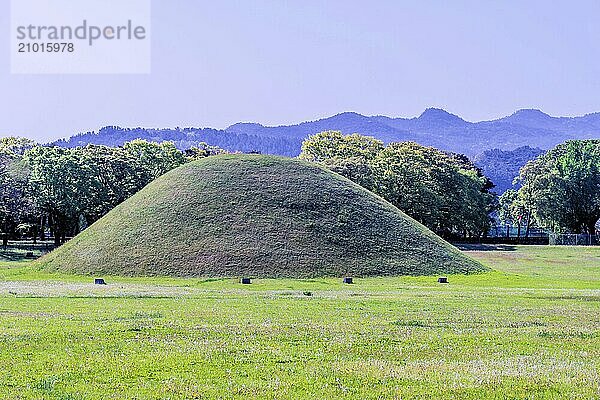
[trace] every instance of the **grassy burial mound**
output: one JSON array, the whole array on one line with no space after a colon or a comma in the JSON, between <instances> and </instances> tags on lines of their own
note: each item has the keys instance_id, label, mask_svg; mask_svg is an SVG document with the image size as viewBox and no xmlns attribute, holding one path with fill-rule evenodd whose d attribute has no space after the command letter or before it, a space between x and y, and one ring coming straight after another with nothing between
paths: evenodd
<instances>
[{"instance_id":1,"label":"grassy burial mound","mask_svg":"<svg viewBox=\"0 0 600 400\"><path fill-rule=\"evenodd\" d=\"M315 165L294 159L257 155L228 155L211 157L179 167L156 180L63 246L37 261L48 269L74 273L143 276L224 277L231 276L272 277L364 276L448 273L467 273L483 270L484 266L469 258L387 202L341 176Z\"/></svg>"}]
</instances>

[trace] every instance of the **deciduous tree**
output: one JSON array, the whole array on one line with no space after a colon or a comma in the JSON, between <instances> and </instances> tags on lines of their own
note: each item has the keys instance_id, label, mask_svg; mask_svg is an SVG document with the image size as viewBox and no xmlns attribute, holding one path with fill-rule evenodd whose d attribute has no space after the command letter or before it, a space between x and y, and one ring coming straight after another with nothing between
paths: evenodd
<instances>
[{"instance_id":1,"label":"deciduous tree","mask_svg":"<svg viewBox=\"0 0 600 400\"><path fill-rule=\"evenodd\" d=\"M528 163L521 169L520 176L523 185L519 191L519 197L530 205L536 218L541 225L558 232L568 231L575 233L587 232L595 235L597 222L600 218L600 140L571 140L559 145L536 159Z\"/></svg>"}]
</instances>

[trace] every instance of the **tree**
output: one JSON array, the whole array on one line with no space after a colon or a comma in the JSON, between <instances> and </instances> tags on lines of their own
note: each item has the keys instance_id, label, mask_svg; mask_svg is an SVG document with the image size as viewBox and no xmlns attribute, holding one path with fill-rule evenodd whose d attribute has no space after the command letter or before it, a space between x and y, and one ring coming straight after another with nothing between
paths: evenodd
<instances>
[{"instance_id":1,"label":"tree","mask_svg":"<svg viewBox=\"0 0 600 400\"><path fill-rule=\"evenodd\" d=\"M302 150L299 158L314 162L318 162L323 164L333 171L338 173L366 188L372 190L374 186L374 180L371 163L375 158L384 148L383 142L372 137L364 136L358 134L344 135L338 131L325 131L308 137L302 144Z\"/></svg>"},{"instance_id":2,"label":"tree","mask_svg":"<svg viewBox=\"0 0 600 400\"><path fill-rule=\"evenodd\" d=\"M600 217L600 140L570 140L558 146L525 165L520 172L520 179L523 185L519 191L519 195L532 209L536 219L540 224L556 232L569 231L575 233L586 232L590 234L596 234L596 225Z\"/></svg>"},{"instance_id":3,"label":"tree","mask_svg":"<svg viewBox=\"0 0 600 400\"><path fill-rule=\"evenodd\" d=\"M499 198L498 217L501 223L507 227L507 238L510 233L509 227L517 224L515 223L518 219L515 215L514 209L515 211L514 205L516 201L518 196L518 192L513 189L507 189Z\"/></svg>"},{"instance_id":4,"label":"tree","mask_svg":"<svg viewBox=\"0 0 600 400\"><path fill-rule=\"evenodd\" d=\"M80 194L80 214L85 220L83 225L89 225L107 213L113 208L140 190L147 182L147 172L133 155L122 148L114 148L96 145L87 145L86 147L71 149L77 160L88 184L88 189Z\"/></svg>"},{"instance_id":5,"label":"tree","mask_svg":"<svg viewBox=\"0 0 600 400\"><path fill-rule=\"evenodd\" d=\"M28 150L35 146L37 144L32 140L27 138L19 137L5 137L0 139L0 152L3 154L9 154L13 156L21 156Z\"/></svg>"},{"instance_id":6,"label":"tree","mask_svg":"<svg viewBox=\"0 0 600 400\"><path fill-rule=\"evenodd\" d=\"M302 149L299 158L315 162L327 162L331 160L354 158L364 160L372 160L384 147L383 142L372 137L357 134L345 135L338 131L325 131L308 137L302 144Z\"/></svg>"},{"instance_id":7,"label":"tree","mask_svg":"<svg viewBox=\"0 0 600 400\"><path fill-rule=\"evenodd\" d=\"M30 194L41 213L46 216L54 236L56 244L60 244L67 235L79 233L80 229L94 222L120 203L134 194L155 178L187 161L186 157L171 142L153 143L135 139L121 148L114 148L98 145L74 148L46 147L35 147L27 151L24 159L27 164L29 173L28 184Z\"/></svg>"},{"instance_id":8,"label":"tree","mask_svg":"<svg viewBox=\"0 0 600 400\"><path fill-rule=\"evenodd\" d=\"M229 153L227 151L217 146L212 146L204 142L199 142L197 146L193 146L190 148L185 150L185 155L188 161L192 161L215 155L225 154Z\"/></svg>"},{"instance_id":9,"label":"tree","mask_svg":"<svg viewBox=\"0 0 600 400\"><path fill-rule=\"evenodd\" d=\"M176 148L173 142L164 142L160 143L150 142L143 140L137 139L124 144L123 149L136 160L137 166L142 172L139 190L148 183L165 173L183 164L187 161L183 153Z\"/></svg>"},{"instance_id":10,"label":"tree","mask_svg":"<svg viewBox=\"0 0 600 400\"><path fill-rule=\"evenodd\" d=\"M46 224L50 227L57 245L64 241L66 236L75 234L97 220L159 176L193 159L223 153L221 149L202 143L186 156L171 142L154 143L141 140L134 140L116 148L98 145L70 148L34 146L30 142L13 139L0 140L0 194L5 201L0 208L5 227L10 226L12 231L38 229L43 233ZM32 221L21 218L7 218L11 209L34 210ZM13 191L22 189L24 196L30 203L29 209L22 202L14 205L19 198ZM8 173L9 166L20 174ZM14 160L18 161L19 169L13 168ZM24 156L19 155L24 150Z\"/></svg>"},{"instance_id":11,"label":"tree","mask_svg":"<svg viewBox=\"0 0 600 400\"><path fill-rule=\"evenodd\" d=\"M1 229L4 236L9 237L15 237L18 233L17 227L22 224L28 223L33 211L33 206L31 200L27 195L26 187L27 183L21 168L20 161L20 156L14 156L6 153L0 150L0 207Z\"/></svg>"},{"instance_id":12,"label":"tree","mask_svg":"<svg viewBox=\"0 0 600 400\"><path fill-rule=\"evenodd\" d=\"M425 147L412 142L394 143L385 146L380 140L356 134L344 135L337 131L327 131L310 137L303 143L300 158L319 163L385 198L400 209L438 233L445 236L459 235L480 235L489 229L490 222L489 213L494 207L494 197L489 191L494 185L465 156L441 151L430 147Z\"/></svg>"},{"instance_id":13,"label":"tree","mask_svg":"<svg viewBox=\"0 0 600 400\"><path fill-rule=\"evenodd\" d=\"M2 226L1 227L5 240L9 237L15 237L24 232L31 233L35 238L35 230L33 229L35 221L35 211L32 200L27 193L27 175L26 171L23 167L22 160L24 152L36 144L29 139L16 137L0 138L0 214Z\"/></svg>"},{"instance_id":14,"label":"tree","mask_svg":"<svg viewBox=\"0 0 600 400\"><path fill-rule=\"evenodd\" d=\"M498 216L501 223L507 225L507 236L509 236L509 226L517 226L518 230L517 237L521 237L521 229L524 224L526 228L525 233L525 237L528 237L530 226L531 228L532 216L531 208L527 207L526 203L516 190L512 189L507 189L499 198L499 205Z\"/></svg>"},{"instance_id":15,"label":"tree","mask_svg":"<svg viewBox=\"0 0 600 400\"><path fill-rule=\"evenodd\" d=\"M403 142L389 144L373 161L373 168L375 179L374 191L411 216L442 236L467 235L482 235L489 229L489 213L492 208L494 196L487 191L489 183L472 164L455 155L450 155L434 148L422 146L412 142Z\"/></svg>"},{"instance_id":16,"label":"tree","mask_svg":"<svg viewBox=\"0 0 600 400\"><path fill-rule=\"evenodd\" d=\"M91 197L89 193L90 188L87 171L88 166L82 166L73 150L56 147L48 147L38 146L27 151L23 157L29 171L28 184L28 190L40 211L47 215L49 225L54 235L56 245L60 244L68 234L73 232L82 210L82 199Z\"/></svg>"}]
</instances>

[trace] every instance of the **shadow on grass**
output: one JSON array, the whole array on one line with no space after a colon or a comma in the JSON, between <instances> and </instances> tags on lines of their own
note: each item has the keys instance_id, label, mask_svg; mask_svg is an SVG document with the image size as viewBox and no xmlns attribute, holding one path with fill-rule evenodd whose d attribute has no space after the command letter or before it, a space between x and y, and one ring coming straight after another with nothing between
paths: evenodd
<instances>
[{"instance_id":1,"label":"shadow on grass","mask_svg":"<svg viewBox=\"0 0 600 400\"><path fill-rule=\"evenodd\" d=\"M504 244L453 244L459 249L465 251L516 251L518 248L514 245Z\"/></svg>"},{"instance_id":2,"label":"shadow on grass","mask_svg":"<svg viewBox=\"0 0 600 400\"><path fill-rule=\"evenodd\" d=\"M21 250L7 249L6 250L0 247L0 261L11 262L28 260L32 260L38 258L39 254L32 257L26 257L26 252Z\"/></svg>"}]
</instances>

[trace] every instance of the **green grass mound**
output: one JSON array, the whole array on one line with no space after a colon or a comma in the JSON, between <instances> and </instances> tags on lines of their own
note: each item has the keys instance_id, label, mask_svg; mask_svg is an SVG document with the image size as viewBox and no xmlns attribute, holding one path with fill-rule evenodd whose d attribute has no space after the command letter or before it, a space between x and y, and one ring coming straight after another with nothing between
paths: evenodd
<instances>
[{"instance_id":1,"label":"green grass mound","mask_svg":"<svg viewBox=\"0 0 600 400\"><path fill-rule=\"evenodd\" d=\"M228 276L287 277L418 275L445 273L467 273L485 270L482 265L468 257L387 202L341 176L315 165L294 159L256 155L229 155L211 157L179 167L156 180L63 246L37 261L46 269L73 273L136 276L224 277Z\"/></svg>"}]
</instances>

